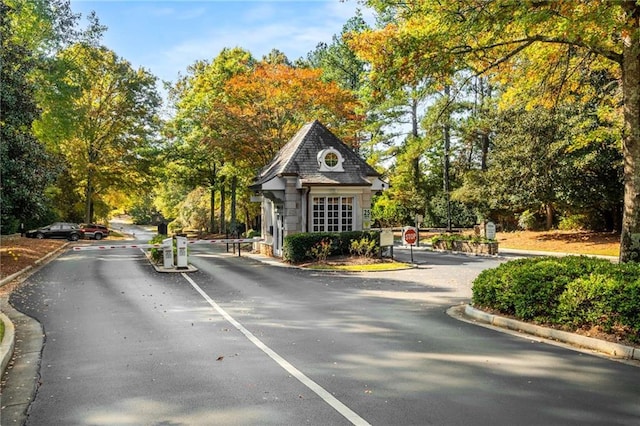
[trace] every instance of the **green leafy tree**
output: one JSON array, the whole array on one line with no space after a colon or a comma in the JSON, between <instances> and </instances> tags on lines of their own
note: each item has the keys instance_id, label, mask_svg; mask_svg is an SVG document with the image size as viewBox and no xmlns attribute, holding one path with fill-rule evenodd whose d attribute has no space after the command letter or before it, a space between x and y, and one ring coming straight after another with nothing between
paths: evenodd
<instances>
[{"instance_id":1,"label":"green leafy tree","mask_svg":"<svg viewBox=\"0 0 640 426\"><path fill-rule=\"evenodd\" d=\"M225 129L209 125L216 104L224 94L225 83L235 75L247 72L252 68L256 61L248 51L240 48L228 49L224 48L211 62L199 61L188 68L188 74L180 79L170 90L170 97L176 112L174 118L164 127L169 143L164 156L167 167L163 173L163 184L167 191L159 197L165 201L163 211L174 213L167 217L177 217L177 206L192 189L201 186L208 189L210 196L210 231L215 232L225 232L226 177L228 159L220 146ZM220 205L220 220L216 221L216 205ZM276 61L280 52L273 50L272 55ZM216 202L216 192L220 192L220 200Z\"/></svg>"},{"instance_id":2,"label":"green leafy tree","mask_svg":"<svg viewBox=\"0 0 640 426\"><path fill-rule=\"evenodd\" d=\"M396 17L392 23L360 40L361 44L371 44L371 50L380 52L372 59L373 73L384 74L387 84L415 82L427 75L451 75L460 69L471 69L475 73L488 75L509 87L502 98L502 103L550 106L556 105L563 96L580 88L582 70L612 70L620 81L623 120L622 147L624 159L624 208L621 239L621 261L640 261L640 249L640 171L640 4L634 0L612 2L584 0L543 2L533 0L516 2L505 0L482 2L470 0L443 2L435 0L400 2L389 0L368 0L367 4L384 14ZM582 92L580 101L597 97L594 93Z\"/></svg>"},{"instance_id":3,"label":"green leafy tree","mask_svg":"<svg viewBox=\"0 0 640 426\"><path fill-rule=\"evenodd\" d=\"M45 148L34 136L31 131L31 124L38 116L38 110L33 98L35 89L28 77L34 67L34 57L25 44L12 34L12 17L13 11L4 1L0 1L0 31L3 35L0 39L1 46L0 53L0 110L2 117L0 124L0 161L2 182L0 223L2 233L11 233L17 229L19 222L33 221L45 213L47 204L43 202L45 189L53 182L58 171L55 157L46 152Z\"/></svg>"},{"instance_id":4,"label":"green leafy tree","mask_svg":"<svg viewBox=\"0 0 640 426\"><path fill-rule=\"evenodd\" d=\"M95 203L100 201L109 191L121 189L140 190L146 180L154 151L150 147L157 139L159 97L155 88L156 78L143 69L134 70L130 64L105 47L96 47L83 43L77 43L57 54L57 71L49 75L47 90L41 93L40 102L43 112L41 119L36 122L34 126L40 138L46 141L51 150L63 156L71 176L79 187L83 187L84 205L84 221L93 221Z\"/></svg>"}]
</instances>

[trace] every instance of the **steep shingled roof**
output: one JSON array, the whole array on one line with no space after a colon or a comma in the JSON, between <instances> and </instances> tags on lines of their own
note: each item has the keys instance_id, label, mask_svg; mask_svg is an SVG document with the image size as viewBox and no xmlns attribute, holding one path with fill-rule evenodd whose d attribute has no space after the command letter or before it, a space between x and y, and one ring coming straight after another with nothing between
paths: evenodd
<instances>
[{"instance_id":1,"label":"steep shingled roof","mask_svg":"<svg viewBox=\"0 0 640 426\"><path fill-rule=\"evenodd\" d=\"M365 178L370 177L380 177L379 173L369 165L329 130L317 120L303 126L298 132L287 144L283 146L270 163L264 167L254 181L251 187L258 187L277 176L289 175L298 176L303 184L368 186L372 183ZM332 148L338 151L345 160L342 164L344 171L338 172L319 172L317 157L318 152L328 148Z\"/></svg>"}]
</instances>

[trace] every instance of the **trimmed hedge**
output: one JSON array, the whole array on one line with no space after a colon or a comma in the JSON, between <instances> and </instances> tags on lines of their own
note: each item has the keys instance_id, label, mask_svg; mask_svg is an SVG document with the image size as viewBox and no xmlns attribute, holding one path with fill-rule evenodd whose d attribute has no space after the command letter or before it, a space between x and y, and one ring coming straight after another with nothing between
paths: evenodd
<instances>
[{"instance_id":1,"label":"trimmed hedge","mask_svg":"<svg viewBox=\"0 0 640 426\"><path fill-rule=\"evenodd\" d=\"M293 263L299 263L307 260L311 260L310 249L317 244L323 241L329 241L331 244L331 250L328 256L343 255L350 254L351 242L360 240L363 238L376 241L376 245L379 249L379 232L375 231L350 231L340 233L299 233L286 236L284 240L283 251L283 260Z\"/></svg>"},{"instance_id":2,"label":"trimmed hedge","mask_svg":"<svg viewBox=\"0 0 640 426\"><path fill-rule=\"evenodd\" d=\"M517 260L505 263L494 269L484 271L474 280L472 301L475 306L493 309L526 321L534 321L562 326L567 329L591 328L598 325L605 331L609 332L615 329L631 341L640 341L640 264L613 264L606 260L580 256L570 256L561 258L548 257Z\"/></svg>"}]
</instances>

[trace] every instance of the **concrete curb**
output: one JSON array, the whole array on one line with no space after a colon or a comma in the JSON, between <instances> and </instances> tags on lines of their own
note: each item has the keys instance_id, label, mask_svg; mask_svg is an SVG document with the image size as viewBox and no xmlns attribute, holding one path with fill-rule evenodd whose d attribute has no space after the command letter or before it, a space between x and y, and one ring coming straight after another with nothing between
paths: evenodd
<instances>
[{"instance_id":1,"label":"concrete curb","mask_svg":"<svg viewBox=\"0 0 640 426\"><path fill-rule=\"evenodd\" d=\"M4 331L4 335L0 344L0 377L3 375L12 357L14 351L15 345L15 327L13 323L4 313L0 312L0 319L4 324L5 329Z\"/></svg>"},{"instance_id":2,"label":"concrete curb","mask_svg":"<svg viewBox=\"0 0 640 426\"><path fill-rule=\"evenodd\" d=\"M12 281L18 277L30 271L33 267L28 265L27 267L15 273L0 280L0 287L1 287ZM47 254L34 262L37 267L43 262L53 257L58 255L61 251L65 250L70 243L66 243L55 250Z\"/></svg>"},{"instance_id":3,"label":"concrete curb","mask_svg":"<svg viewBox=\"0 0 640 426\"><path fill-rule=\"evenodd\" d=\"M573 345L579 347L596 351L618 358L640 361L640 350L632 347L572 333L523 322L516 320L488 313L474 308L470 305L465 305L464 314L473 319L498 327L503 328Z\"/></svg>"},{"instance_id":4,"label":"concrete curb","mask_svg":"<svg viewBox=\"0 0 640 426\"><path fill-rule=\"evenodd\" d=\"M5 330L3 339L0 343L0 376L4 375L7 366L10 362L15 348L15 326L9 317L0 311L0 321L4 322ZM0 280L0 288L19 277L30 272L35 272L40 265L44 262L52 259L66 249L69 243L65 243L64 245L35 261L36 267L28 266L22 270Z\"/></svg>"}]
</instances>

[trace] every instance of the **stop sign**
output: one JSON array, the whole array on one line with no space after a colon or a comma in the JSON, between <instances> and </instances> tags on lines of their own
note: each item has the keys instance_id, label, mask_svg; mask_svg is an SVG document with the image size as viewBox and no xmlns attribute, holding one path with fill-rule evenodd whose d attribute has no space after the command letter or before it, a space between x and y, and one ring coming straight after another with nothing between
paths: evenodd
<instances>
[{"instance_id":1,"label":"stop sign","mask_svg":"<svg viewBox=\"0 0 640 426\"><path fill-rule=\"evenodd\" d=\"M404 229L403 238L405 243L409 245L413 245L416 243L417 239L417 229L413 227L407 227Z\"/></svg>"}]
</instances>

